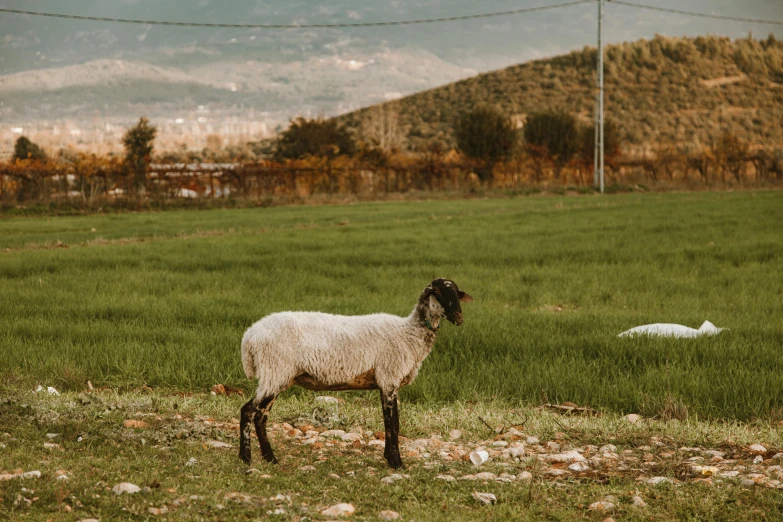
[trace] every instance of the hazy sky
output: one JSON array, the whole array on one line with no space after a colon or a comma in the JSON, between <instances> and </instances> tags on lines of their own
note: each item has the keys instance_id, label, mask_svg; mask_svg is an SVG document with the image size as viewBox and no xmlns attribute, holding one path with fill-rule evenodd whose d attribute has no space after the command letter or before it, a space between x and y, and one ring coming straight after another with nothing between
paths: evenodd
<instances>
[{"instance_id":1,"label":"hazy sky","mask_svg":"<svg viewBox=\"0 0 783 522\"><path fill-rule=\"evenodd\" d=\"M205 59L299 60L312 56L371 52L383 47L423 49L460 66L484 71L534 58L557 54L586 45L596 45L597 3L534 13L449 23L384 28L297 30L249 30L177 28L52 19L0 13L0 73L73 63L101 57L156 59L164 49L171 58L182 48ZM448 16L497 11L563 2L559 0L433 0L323 0L264 1L256 0L67 0L4 0L3 7L85 15L187 21L239 23L317 23L394 20ZM783 39L783 26L722 21L640 10L607 2L605 35L608 42L651 38L657 33L671 36L717 34L739 37L751 33L760 37L773 33ZM783 20L783 0L631 0L637 3L727 15Z\"/></svg>"}]
</instances>

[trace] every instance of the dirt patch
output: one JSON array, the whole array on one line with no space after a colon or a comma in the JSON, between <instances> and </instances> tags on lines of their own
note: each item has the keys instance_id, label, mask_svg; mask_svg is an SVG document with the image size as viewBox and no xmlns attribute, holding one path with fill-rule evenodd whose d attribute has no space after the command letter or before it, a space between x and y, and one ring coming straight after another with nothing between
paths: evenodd
<instances>
[{"instance_id":1,"label":"dirt patch","mask_svg":"<svg viewBox=\"0 0 783 522\"><path fill-rule=\"evenodd\" d=\"M741 82L747 79L747 76L743 74L739 75L733 76L725 76L707 80L702 79L700 81L705 87L710 88L733 84L736 83Z\"/></svg>"}]
</instances>

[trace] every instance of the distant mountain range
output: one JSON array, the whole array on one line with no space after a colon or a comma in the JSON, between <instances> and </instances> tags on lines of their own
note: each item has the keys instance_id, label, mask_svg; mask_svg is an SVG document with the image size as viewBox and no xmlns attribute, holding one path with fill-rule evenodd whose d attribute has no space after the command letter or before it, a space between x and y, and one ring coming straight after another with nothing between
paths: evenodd
<instances>
[{"instance_id":1,"label":"distant mountain range","mask_svg":"<svg viewBox=\"0 0 783 522\"><path fill-rule=\"evenodd\" d=\"M399 49L368 54L352 53L351 57L329 56L298 61L278 62L224 60L220 62L177 67L121 59L99 59L76 65L26 71L0 76L0 97L3 101L2 114L5 119L36 120L62 118L92 118L97 113L108 116L149 114L156 118L173 117L202 105L224 113L233 109L238 114L251 107L258 113L266 113L269 118L283 123L296 114L334 114L389 100L439 84L448 83L477 72L451 64L426 51Z\"/></svg>"},{"instance_id":2,"label":"distant mountain range","mask_svg":"<svg viewBox=\"0 0 783 522\"><path fill-rule=\"evenodd\" d=\"M596 4L590 4L525 14L438 24L385 27L276 30L172 27L56 19L0 12L0 122L21 124L29 120L75 118L171 118L202 105L224 117L253 111L284 124L293 114L337 114L512 64L563 53L596 42ZM495 0L491 2L412 0L293 0L283 3L270 0L248 0L183 2L175 0L5 0L4 7L66 14L171 21L298 24L402 20L463 15L553 4L561 0ZM634 40L659 33L679 35L714 32L739 36L752 30L773 31L783 38L783 28L653 13L607 4L606 33L608 41ZM656 0L655 5L770 19L783 18L783 3L769 0Z\"/></svg>"}]
</instances>

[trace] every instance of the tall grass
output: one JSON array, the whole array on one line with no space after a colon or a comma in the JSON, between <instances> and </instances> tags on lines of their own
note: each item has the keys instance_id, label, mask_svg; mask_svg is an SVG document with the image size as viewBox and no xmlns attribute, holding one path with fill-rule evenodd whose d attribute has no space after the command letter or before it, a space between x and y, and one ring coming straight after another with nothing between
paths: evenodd
<instances>
[{"instance_id":1,"label":"tall grass","mask_svg":"<svg viewBox=\"0 0 783 522\"><path fill-rule=\"evenodd\" d=\"M66 387L81 387L85 380L112 386L151 385L195 389L221 382L253 388L242 376L238 343L244 329L263 315L279 310L314 310L350 314L378 312L408 314L421 290L433 277L451 277L476 300L464 306L465 325L444 327L416 382L403 391L406 399L427 402L496 398L510 403L571 402L620 411L651 415L673 410L710 417L746 419L781 416L783 401L783 192L741 192L421 202L50 218L12 218L0 222L0 375ZM716 337L686 340L616 338L618 332L647 322L675 322L697 327L706 319L730 330ZM42 248L59 242L71 248Z\"/></svg>"}]
</instances>

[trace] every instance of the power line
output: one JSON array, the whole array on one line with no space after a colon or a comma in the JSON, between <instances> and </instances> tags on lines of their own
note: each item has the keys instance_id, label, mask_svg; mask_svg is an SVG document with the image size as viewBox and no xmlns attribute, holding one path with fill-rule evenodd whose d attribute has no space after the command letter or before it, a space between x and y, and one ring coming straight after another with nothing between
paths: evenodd
<instances>
[{"instance_id":1,"label":"power line","mask_svg":"<svg viewBox=\"0 0 783 522\"><path fill-rule=\"evenodd\" d=\"M186 22L146 20L99 17L63 14L0 8L0 12L36 16L89 21L96 21L120 23L150 25L221 28L234 28L283 29L339 28L391 26L438 23L496 17L555 9L589 3L593 3L597 0L575 0L570 2L489 13L426 19L394 21L321 24L243 24Z\"/></svg>"},{"instance_id":2,"label":"power line","mask_svg":"<svg viewBox=\"0 0 783 522\"><path fill-rule=\"evenodd\" d=\"M739 17L718 15L680 10L633 3L620 0L606 0L609 2L616 4L643 9L661 12L685 15L706 18L754 23L779 25L783 25L783 21L777 20L770 20L746 18Z\"/></svg>"}]
</instances>

